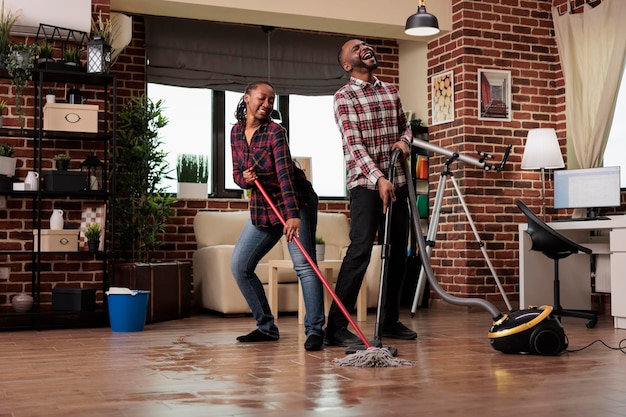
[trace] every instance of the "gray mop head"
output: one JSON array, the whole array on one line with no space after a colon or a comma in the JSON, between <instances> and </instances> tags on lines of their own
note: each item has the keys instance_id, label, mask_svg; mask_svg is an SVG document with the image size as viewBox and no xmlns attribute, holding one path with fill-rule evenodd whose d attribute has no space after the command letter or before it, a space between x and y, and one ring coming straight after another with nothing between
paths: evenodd
<instances>
[{"instance_id":1,"label":"gray mop head","mask_svg":"<svg viewBox=\"0 0 626 417\"><path fill-rule=\"evenodd\" d=\"M342 358L337 358L333 359L333 363L339 366L372 367L389 367L412 366L416 364L411 361L393 357L389 350L381 347L370 347L364 350L360 350L354 353L348 355Z\"/></svg>"}]
</instances>

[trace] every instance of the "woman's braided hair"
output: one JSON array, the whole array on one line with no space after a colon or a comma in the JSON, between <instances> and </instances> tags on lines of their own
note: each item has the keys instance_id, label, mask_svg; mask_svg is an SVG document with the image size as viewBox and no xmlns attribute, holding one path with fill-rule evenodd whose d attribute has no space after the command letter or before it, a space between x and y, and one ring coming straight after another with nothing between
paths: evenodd
<instances>
[{"instance_id":1,"label":"woman's braided hair","mask_svg":"<svg viewBox=\"0 0 626 417\"><path fill-rule=\"evenodd\" d=\"M267 81L254 81L249 83L246 87L244 91L244 95L240 99L236 108L235 115L237 123L241 124L245 126L247 113L246 104L244 100L244 96L254 90L261 84L267 85L275 90L273 85Z\"/></svg>"}]
</instances>

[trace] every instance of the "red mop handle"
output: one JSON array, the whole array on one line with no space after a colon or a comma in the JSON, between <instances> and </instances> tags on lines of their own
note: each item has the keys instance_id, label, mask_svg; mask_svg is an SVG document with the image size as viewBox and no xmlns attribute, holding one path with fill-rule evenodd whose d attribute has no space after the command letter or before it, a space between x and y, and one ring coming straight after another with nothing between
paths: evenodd
<instances>
[{"instance_id":1,"label":"red mop handle","mask_svg":"<svg viewBox=\"0 0 626 417\"><path fill-rule=\"evenodd\" d=\"M372 346L368 341L363 333L351 316L332 288L328 283L315 263L301 243L298 238L294 236L293 239L297 246L304 256L322 283L344 315L357 333L361 340L367 348L371 348ZM259 180L255 180L255 184L263 196L283 225L286 225L286 222L262 186Z\"/></svg>"}]
</instances>

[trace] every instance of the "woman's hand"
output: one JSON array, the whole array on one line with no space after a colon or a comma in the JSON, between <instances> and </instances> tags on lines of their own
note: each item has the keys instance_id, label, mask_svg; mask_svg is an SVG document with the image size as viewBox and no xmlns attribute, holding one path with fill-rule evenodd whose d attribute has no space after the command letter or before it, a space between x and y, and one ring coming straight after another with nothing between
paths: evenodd
<instances>
[{"instance_id":1,"label":"woman's hand","mask_svg":"<svg viewBox=\"0 0 626 417\"><path fill-rule=\"evenodd\" d=\"M251 185L255 183L255 182L258 177L256 173L254 172L252 168L249 168L242 172L244 173L243 174L244 180L247 184Z\"/></svg>"},{"instance_id":2,"label":"woman's hand","mask_svg":"<svg viewBox=\"0 0 626 417\"><path fill-rule=\"evenodd\" d=\"M288 242L292 241L294 237L299 237L300 218L292 218L287 220L285 225L284 228L283 233L286 237Z\"/></svg>"}]
</instances>

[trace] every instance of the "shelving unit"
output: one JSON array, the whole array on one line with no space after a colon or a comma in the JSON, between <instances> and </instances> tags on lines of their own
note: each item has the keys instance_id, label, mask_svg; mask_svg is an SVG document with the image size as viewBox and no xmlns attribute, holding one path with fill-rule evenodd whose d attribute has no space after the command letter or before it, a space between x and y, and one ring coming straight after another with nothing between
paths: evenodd
<instances>
[{"instance_id":1,"label":"shelving unit","mask_svg":"<svg viewBox=\"0 0 626 417\"><path fill-rule=\"evenodd\" d=\"M0 138L26 138L28 146L32 145L32 158L26 169L40 173L38 190L26 191L4 191L0 193L10 199L30 199L32 208L32 231L24 230L22 244L23 250L0 251L0 255L6 255L5 259L18 258L23 261L26 254L30 254L31 268L31 294L36 302L30 313L0 312L0 328L29 327L33 328L106 325L108 321L106 297L103 292L108 288L109 275L113 273L112 258L114 243L111 239L114 211L109 202L115 198L115 176L111 175L115 162L117 98L116 76L108 74L88 74L84 72L49 69L34 69L33 73L34 99L34 123L32 129L0 128ZM104 250L94 253L83 250L63 252L42 251L42 229L47 228L50 207L67 206L76 214L83 211L85 207L96 203L106 205L106 224L103 231ZM88 90L91 103L98 104L97 133L44 130L44 110L46 90L55 87L57 91L68 85ZM45 190L43 181L44 170L52 170L52 155L67 152L85 156L93 153L103 162L102 183L94 190L89 190L86 180L86 189L81 191L65 191ZM69 288L68 282L76 283L76 288L81 286L81 278L59 282L58 272L53 272L50 266L54 262L60 262L67 265L80 264L79 268L70 269L65 275L69 276L73 270L77 276L96 276L101 272L102 282L97 291L101 291L101 307L93 311L53 311L52 306L52 288L60 284L59 288ZM70 223L77 223L75 215ZM25 237L30 234L30 241Z\"/></svg>"}]
</instances>

